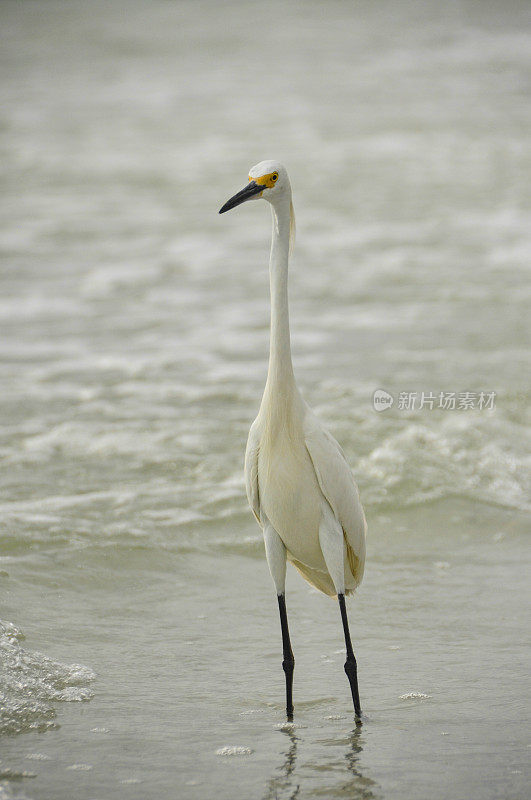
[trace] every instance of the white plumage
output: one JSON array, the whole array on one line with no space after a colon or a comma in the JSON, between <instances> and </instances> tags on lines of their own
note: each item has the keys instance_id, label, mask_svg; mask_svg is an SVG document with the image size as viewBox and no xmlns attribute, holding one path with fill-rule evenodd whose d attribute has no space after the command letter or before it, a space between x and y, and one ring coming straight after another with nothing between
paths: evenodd
<instances>
[{"instance_id":1,"label":"white plumage","mask_svg":"<svg viewBox=\"0 0 531 800\"><path fill-rule=\"evenodd\" d=\"M353 591L361 581L364 569L366 524L357 489L342 450L330 433L326 431L300 395L294 382L282 388L283 397L279 408L278 395L267 382L259 413L250 430L245 459L245 477L248 500L257 519L263 528L269 524L278 535L286 549L286 557L309 583L330 596ZM327 562L324 535L332 544L335 538L341 549L342 574L337 574L337 560ZM272 574L277 590L284 589L273 569Z\"/></svg>"},{"instance_id":2,"label":"white plumage","mask_svg":"<svg viewBox=\"0 0 531 800\"><path fill-rule=\"evenodd\" d=\"M270 266L271 313L270 355L267 380L259 412L250 430L245 457L245 477L248 500L255 516L263 530L268 563L279 598L284 598L286 559L290 561L307 581L326 594L340 598L353 591L362 580L365 558L366 523L357 488L349 466L339 445L322 425L301 396L295 382L291 357L287 285L289 256L294 232L294 218L290 182L285 168L277 161L263 161L250 170L248 186L225 204L221 213L247 200L261 197L271 203L273 224ZM348 627L345 614L343 620L347 637Z\"/></svg>"}]
</instances>

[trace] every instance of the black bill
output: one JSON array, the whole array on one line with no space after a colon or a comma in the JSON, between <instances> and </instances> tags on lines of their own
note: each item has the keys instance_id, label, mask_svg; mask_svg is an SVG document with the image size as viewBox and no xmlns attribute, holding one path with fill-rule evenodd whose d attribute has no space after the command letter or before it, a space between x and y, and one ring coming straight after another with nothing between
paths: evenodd
<instances>
[{"instance_id":1,"label":"black bill","mask_svg":"<svg viewBox=\"0 0 531 800\"><path fill-rule=\"evenodd\" d=\"M240 191L227 201L218 212L221 214L233 208L250 199L257 194L263 191L268 187L258 184L254 181L250 181L244 189Z\"/></svg>"}]
</instances>

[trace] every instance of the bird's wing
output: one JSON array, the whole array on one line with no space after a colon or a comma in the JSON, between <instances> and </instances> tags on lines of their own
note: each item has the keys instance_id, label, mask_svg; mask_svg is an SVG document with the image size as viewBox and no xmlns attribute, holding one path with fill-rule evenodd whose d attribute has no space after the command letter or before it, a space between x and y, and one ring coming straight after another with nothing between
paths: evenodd
<instances>
[{"instance_id":1,"label":"bird's wing","mask_svg":"<svg viewBox=\"0 0 531 800\"><path fill-rule=\"evenodd\" d=\"M258 458L260 439L258 418L253 423L250 429L246 448L244 469L245 477L246 491L249 504L259 524L261 524L260 515L260 507L258 477Z\"/></svg>"},{"instance_id":2,"label":"bird's wing","mask_svg":"<svg viewBox=\"0 0 531 800\"><path fill-rule=\"evenodd\" d=\"M352 473L341 448L335 439L321 425L309 407L304 420L305 444L313 465L321 491L341 526L347 543L353 552L349 557L353 574L359 584L363 573L365 554L366 522L358 491Z\"/></svg>"}]
</instances>

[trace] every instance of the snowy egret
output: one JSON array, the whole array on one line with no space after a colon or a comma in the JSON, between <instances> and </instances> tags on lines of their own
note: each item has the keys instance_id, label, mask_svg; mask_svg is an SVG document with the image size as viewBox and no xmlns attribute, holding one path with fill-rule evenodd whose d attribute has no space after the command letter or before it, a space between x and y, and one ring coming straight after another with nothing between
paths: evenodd
<instances>
[{"instance_id":1,"label":"snowy egret","mask_svg":"<svg viewBox=\"0 0 531 800\"><path fill-rule=\"evenodd\" d=\"M245 455L245 475L247 496L252 510L263 531L267 560L278 598L283 646L283 665L286 681L286 708L288 719L293 717L292 689L294 662L289 633L285 599L286 560L290 561L308 582L326 594L338 598L346 647L345 671L349 680L356 716L361 715L357 676L357 666L351 642L344 596L350 593L360 584L364 570L366 523L356 484L342 450L333 437L322 426L299 392L294 377L291 355L287 286L289 254L294 237L294 216L290 181L286 169L278 161L261 161L249 171L248 185L224 204L219 213L223 213L248 200L262 198L271 204L273 223L270 270L271 313L269 366L265 388L258 415L251 427Z\"/></svg>"}]
</instances>

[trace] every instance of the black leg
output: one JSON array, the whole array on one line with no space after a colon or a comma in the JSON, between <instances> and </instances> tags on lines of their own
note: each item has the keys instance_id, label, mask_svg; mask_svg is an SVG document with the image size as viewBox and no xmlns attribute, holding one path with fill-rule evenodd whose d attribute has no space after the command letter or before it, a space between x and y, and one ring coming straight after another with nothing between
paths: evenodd
<instances>
[{"instance_id":1,"label":"black leg","mask_svg":"<svg viewBox=\"0 0 531 800\"><path fill-rule=\"evenodd\" d=\"M295 662L291 646L284 594L279 594L278 599L282 634L283 648L283 659L282 666L285 673L286 681L286 709L287 717L290 722L293 718L293 713L292 690L294 666Z\"/></svg>"},{"instance_id":2,"label":"black leg","mask_svg":"<svg viewBox=\"0 0 531 800\"><path fill-rule=\"evenodd\" d=\"M352 695L355 713L357 717L361 717L361 709L359 695L357 676L357 663L353 652L348 623L345 604L345 598L343 594L338 594L338 598L341 614L345 640L347 657L344 667L346 673L350 684Z\"/></svg>"}]
</instances>

